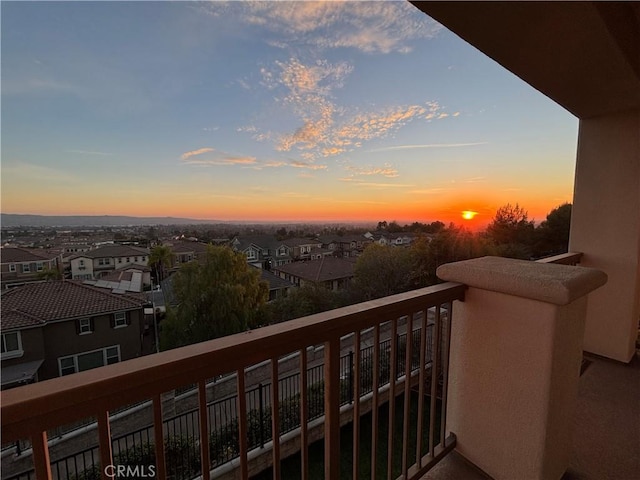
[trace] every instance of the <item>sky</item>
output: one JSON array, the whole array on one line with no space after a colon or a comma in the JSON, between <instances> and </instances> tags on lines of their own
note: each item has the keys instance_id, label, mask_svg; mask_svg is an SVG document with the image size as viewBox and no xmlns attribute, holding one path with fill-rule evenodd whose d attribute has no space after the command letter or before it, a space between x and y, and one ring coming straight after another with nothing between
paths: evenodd
<instances>
[{"instance_id":1,"label":"sky","mask_svg":"<svg viewBox=\"0 0 640 480\"><path fill-rule=\"evenodd\" d=\"M540 222L552 208L572 200L578 119L409 4L397 1L331 2L2 2L1 7L1 164L1 212L18 214L171 216L228 221L440 221L482 225L490 220L500 205L517 203L529 212L529 218ZM462 211L478 212L472 220L463 220Z\"/></svg>"}]
</instances>

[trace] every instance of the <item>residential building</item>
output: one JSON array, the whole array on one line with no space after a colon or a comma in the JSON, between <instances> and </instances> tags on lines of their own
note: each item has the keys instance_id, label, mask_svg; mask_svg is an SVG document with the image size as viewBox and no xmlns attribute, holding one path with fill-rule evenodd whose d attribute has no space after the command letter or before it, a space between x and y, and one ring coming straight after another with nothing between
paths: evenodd
<instances>
[{"instance_id":1,"label":"residential building","mask_svg":"<svg viewBox=\"0 0 640 480\"><path fill-rule=\"evenodd\" d=\"M261 280L268 283L269 293L268 301L272 301L276 299L287 295L292 288L296 288L296 286L291 282L282 278L274 273L264 269L260 269Z\"/></svg>"},{"instance_id":2,"label":"residential building","mask_svg":"<svg viewBox=\"0 0 640 480\"><path fill-rule=\"evenodd\" d=\"M44 270L54 270L62 272L63 259L62 252L53 250L35 249L12 247L2 247L0 250L0 281L3 289L14 287L27 283L42 280L41 275Z\"/></svg>"},{"instance_id":3,"label":"residential building","mask_svg":"<svg viewBox=\"0 0 640 480\"><path fill-rule=\"evenodd\" d=\"M96 280L116 270L124 269L133 265L147 266L149 258L149 249L125 245L108 245L74 255L70 257L71 271L71 278L74 280Z\"/></svg>"},{"instance_id":4,"label":"residential building","mask_svg":"<svg viewBox=\"0 0 640 480\"><path fill-rule=\"evenodd\" d=\"M356 257L360 255L366 246L373 241L364 235L346 235L342 236L332 235L330 236L321 236L317 239L322 242L323 246L331 250L336 257L341 258Z\"/></svg>"},{"instance_id":5,"label":"residential building","mask_svg":"<svg viewBox=\"0 0 640 480\"><path fill-rule=\"evenodd\" d=\"M235 250L244 253L247 257L247 261L252 265L260 268L269 269L274 266L278 266L287 264L293 262L293 250L295 249L284 241L280 241L275 237L271 235L264 235L244 236L235 237L231 242L231 247Z\"/></svg>"},{"instance_id":6,"label":"residential building","mask_svg":"<svg viewBox=\"0 0 640 480\"><path fill-rule=\"evenodd\" d=\"M173 257L173 266L172 270L176 270L181 264L196 260L204 256L207 250L208 244L200 242L190 241L175 241L175 242L165 244L170 247Z\"/></svg>"},{"instance_id":7,"label":"residential building","mask_svg":"<svg viewBox=\"0 0 640 480\"><path fill-rule=\"evenodd\" d=\"M288 281L298 286L306 284L318 284L323 285L330 290L337 291L346 288L354 277L355 262L350 260L331 257L326 257L319 260L300 262L294 262L290 264L274 267L272 270L275 274Z\"/></svg>"},{"instance_id":8,"label":"residential building","mask_svg":"<svg viewBox=\"0 0 640 480\"><path fill-rule=\"evenodd\" d=\"M123 269L113 271L103 276L98 280L84 280L83 283L87 285L93 285L99 288L106 288L116 293L132 292L139 293L143 291L145 287L151 284L151 268L147 266L132 265Z\"/></svg>"},{"instance_id":9,"label":"residential building","mask_svg":"<svg viewBox=\"0 0 640 480\"><path fill-rule=\"evenodd\" d=\"M1 309L2 357L2 387L6 388L65 375L137 357L142 355L142 337L144 329L143 307L145 300L128 295L112 293L108 290L71 281L53 281L26 285L12 289L2 295Z\"/></svg>"},{"instance_id":10,"label":"residential building","mask_svg":"<svg viewBox=\"0 0 640 480\"><path fill-rule=\"evenodd\" d=\"M322 248L322 242L318 240L314 240L303 238L289 238L281 242L291 248L291 256L295 261L311 259L312 250Z\"/></svg>"}]
</instances>

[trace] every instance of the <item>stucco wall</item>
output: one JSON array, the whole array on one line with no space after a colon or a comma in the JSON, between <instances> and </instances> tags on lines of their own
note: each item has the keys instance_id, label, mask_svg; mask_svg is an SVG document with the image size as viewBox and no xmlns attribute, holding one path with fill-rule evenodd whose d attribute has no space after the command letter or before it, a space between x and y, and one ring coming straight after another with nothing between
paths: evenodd
<instances>
[{"instance_id":1,"label":"stucco wall","mask_svg":"<svg viewBox=\"0 0 640 480\"><path fill-rule=\"evenodd\" d=\"M621 114L581 120L580 125L570 243L570 251L585 253L580 265L602 269L610 277L607 285L591 294L588 307L584 343L585 350L624 362L630 361L634 356L640 308L640 110L635 110Z\"/></svg>"}]
</instances>

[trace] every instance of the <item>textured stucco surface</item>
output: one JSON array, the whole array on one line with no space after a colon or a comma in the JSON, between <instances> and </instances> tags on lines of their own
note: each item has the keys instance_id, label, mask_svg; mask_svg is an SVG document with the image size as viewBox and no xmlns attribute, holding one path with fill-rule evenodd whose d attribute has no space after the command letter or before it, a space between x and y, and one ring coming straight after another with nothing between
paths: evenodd
<instances>
[{"instance_id":1,"label":"textured stucco surface","mask_svg":"<svg viewBox=\"0 0 640 480\"><path fill-rule=\"evenodd\" d=\"M438 277L443 280L463 283L469 286L483 289L541 301L558 305L565 305L583 296L605 284L608 276L603 272L596 269L563 265L545 264L535 262L497 257L482 257L475 259L442 265L437 270Z\"/></svg>"},{"instance_id":2,"label":"textured stucco surface","mask_svg":"<svg viewBox=\"0 0 640 480\"><path fill-rule=\"evenodd\" d=\"M442 279L465 283L469 286L463 302L454 302L451 344L451 359L448 426L458 437L457 451L495 479L558 480L569 467L571 455L572 418L575 411L587 304L587 294L606 282L606 275L595 269L546 264L490 257L442 266L438 273Z\"/></svg>"},{"instance_id":3,"label":"textured stucco surface","mask_svg":"<svg viewBox=\"0 0 640 480\"><path fill-rule=\"evenodd\" d=\"M620 114L581 120L579 133L570 239L569 246L571 251L584 253L580 265L600 269L607 273L609 280L606 285L591 295L588 310L584 346L584 350L627 363L635 354L635 342L640 311L640 109Z\"/></svg>"}]
</instances>

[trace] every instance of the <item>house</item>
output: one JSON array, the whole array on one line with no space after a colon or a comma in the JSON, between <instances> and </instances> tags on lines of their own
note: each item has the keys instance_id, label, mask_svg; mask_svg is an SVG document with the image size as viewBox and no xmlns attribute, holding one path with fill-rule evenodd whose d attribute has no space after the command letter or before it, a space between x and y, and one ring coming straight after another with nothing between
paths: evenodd
<instances>
[{"instance_id":1,"label":"house","mask_svg":"<svg viewBox=\"0 0 640 480\"><path fill-rule=\"evenodd\" d=\"M272 268L274 273L284 279L298 286L301 286L307 283L316 284L321 284L330 290L337 291L346 288L354 276L355 262L349 260L331 257L326 257L319 260L301 262L297 262Z\"/></svg>"},{"instance_id":2,"label":"house","mask_svg":"<svg viewBox=\"0 0 640 480\"><path fill-rule=\"evenodd\" d=\"M2 247L0 250L0 281L3 289L21 285L27 283L41 280L40 276L43 271L48 270L54 270L62 272L63 259L62 252L51 250L22 248L16 247Z\"/></svg>"},{"instance_id":3,"label":"house","mask_svg":"<svg viewBox=\"0 0 640 480\"><path fill-rule=\"evenodd\" d=\"M3 294L0 306L2 342L2 389L65 375L137 357L142 355L142 337L144 328L143 306L146 300L123 294L115 294L105 289L70 281L54 281L26 285L12 289Z\"/></svg>"},{"instance_id":4,"label":"house","mask_svg":"<svg viewBox=\"0 0 640 480\"><path fill-rule=\"evenodd\" d=\"M280 241L275 237L271 235L256 235L252 236L243 236L235 237L231 242L231 247L235 250L244 253L247 257L247 261L252 265L260 268L269 269L273 266L278 266L287 264L293 262L293 250L295 249L284 241Z\"/></svg>"},{"instance_id":5,"label":"house","mask_svg":"<svg viewBox=\"0 0 640 480\"><path fill-rule=\"evenodd\" d=\"M346 235L342 236L332 235L330 236L321 236L317 239L322 242L323 246L333 252L334 256L341 258L356 257L360 255L366 246L373 241L364 235Z\"/></svg>"},{"instance_id":6,"label":"house","mask_svg":"<svg viewBox=\"0 0 640 480\"><path fill-rule=\"evenodd\" d=\"M286 296L291 289L296 287L293 283L280 277L274 273L264 269L260 269L261 280L267 282L269 290L269 295L268 300L269 302L281 297Z\"/></svg>"},{"instance_id":7,"label":"house","mask_svg":"<svg viewBox=\"0 0 640 480\"><path fill-rule=\"evenodd\" d=\"M107 245L85 252L79 253L70 257L71 273L72 280L94 280L99 279L115 270L119 270L134 265L147 266L149 258L149 249L124 245Z\"/></svg>"},{"instance_id":8,"label":"house","mask_svg":"<svg viewBox=\"0 0 640 480\"><path fill-rule=\"evenodd\" d=\"M182 264L195 260L197 261L200 257L205 255L207 250L208 244L200 242L190 241L177 241L172 243L167 243L171 250L174 259L173 270L177 269Z\"/></svg>"},{"instance_id":9,"label":"house","mask_svg":"<svg viewBox=\"0 0 640 480\"><path fill-rule=\"evenodd\" d=\"M99 288L106 288L111 290L115 293L132 292L138 293L143 291L145 286L151 284L151 268L147 266L132 265L123 269L113 271L103 276L98 280L84 280L84 284L89 285L93 285Z\"/></svg>"},{"instance_id":10,"label":"house","mask_svg":"<svg viewBox=\"0 0 640 480\"><path fill-rule=\"evenodd\" d=\"M291 255L294 260L307 260L311 258L311 253L314 248L318 249L322 249L322 242L318 240L314 240L302 238L292 238L290 239L285 239L282 243L287 246L291 248Z\"/></svg>"}]
</instances>

